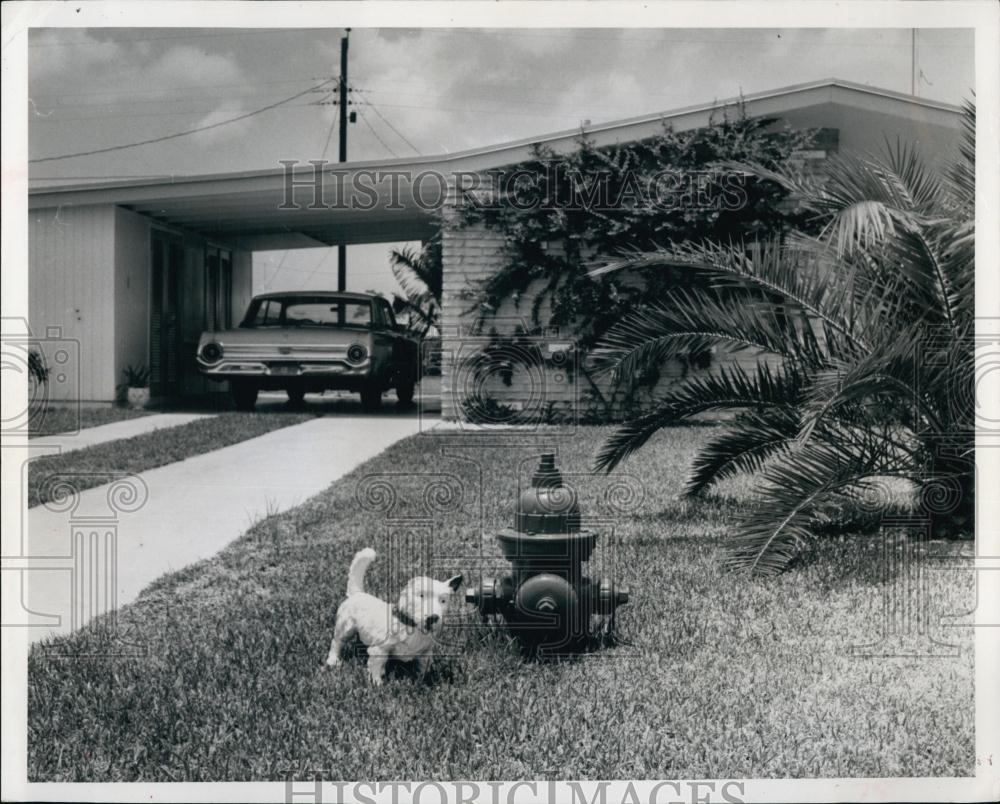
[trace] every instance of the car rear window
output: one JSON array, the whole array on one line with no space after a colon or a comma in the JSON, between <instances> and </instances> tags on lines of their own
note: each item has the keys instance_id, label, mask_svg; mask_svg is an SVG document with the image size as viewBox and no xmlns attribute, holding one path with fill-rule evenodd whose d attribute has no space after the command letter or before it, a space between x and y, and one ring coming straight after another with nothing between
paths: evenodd
<instances>
[{"instance_id":1,"label":"car rear window","mask_svg":"<svg viewBox=\"0 0 1000 804\"><path fill-rule=\"evenodd\" d=\"M279 326L316 326L320 327L351 326L369 327L372 322L371 302L360 300L341 300L317 297L295 297L286 299L263 299L253 303L243 326L252 327Z\"/></svg>"}]
</instances>

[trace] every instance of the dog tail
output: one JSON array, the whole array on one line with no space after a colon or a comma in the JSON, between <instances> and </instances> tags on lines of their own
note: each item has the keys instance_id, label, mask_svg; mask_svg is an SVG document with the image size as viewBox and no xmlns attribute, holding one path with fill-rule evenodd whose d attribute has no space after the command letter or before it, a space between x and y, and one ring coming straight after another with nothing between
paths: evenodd
<instances>
[{"instance_id":1,"label":"dog tail","mask_svg":"<svg viewBox=\"0 0 1000 804\"><path fill-rule=\"evenodd\" d=\"M350 566L347 587L347 595L349 596L364 592L364 581L365 575L369 566L376 557L376 552L370 547L359 551L355 555Z\"/></svg>"}]
</instances>

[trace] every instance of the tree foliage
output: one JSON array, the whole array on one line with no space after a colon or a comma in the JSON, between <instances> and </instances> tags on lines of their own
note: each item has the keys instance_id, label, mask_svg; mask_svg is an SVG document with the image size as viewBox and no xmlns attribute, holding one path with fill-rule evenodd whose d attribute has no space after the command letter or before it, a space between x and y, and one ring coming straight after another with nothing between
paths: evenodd
<instances>
[{"instance_id":1,"label":"tree foliage","mask_svg":"<svg viewBox=\"0 0 1000 804\"><path fill-rule=\"evenodd\" d=\"M775 119L750 119L741 103L733 114L723 114L701 130L677 132L666 125L658 135L639 142L599 147L582 134L574 151L560 156L547 147L535 146L531 161L495 174L492 203L465 202L461 210L460 225L481 223L504 234L505 262L499 271L467 294L475 311L487 315L509 298L518 306L529 287L535 295L529 314L537 329L557 327L573 335L581 350L588 351L612 325L644 298L662 295L668 288L692 282L690 275L669 269L643 275L641 281L614 274L589 275L586 262L596 257L616 254L623 248L654 248L692 240L770 235L809 225L801 211L783 203L789 193L781 184L722 169L729 161L752 162L774 170L786 165L795 151L809 144L815 132L774 131ZM551 312L543 322L542 307L548 302Z\"/></svg>"},{"instance_id":2,"label":"tree foliage","mask_svg":"<svg viewBox=\"0 0 1000 804\"><path fill-rule=\"evenodd\" d=\"M432 236L425 241L419 251L409 247L392 250L390 254L390 266L403 295L394 294L393 307L396 314L404 313L407 317L407 327L414 333L421 337L440 331L443 273L441 233L439 227Z\"/></svg>"}]
</instances>

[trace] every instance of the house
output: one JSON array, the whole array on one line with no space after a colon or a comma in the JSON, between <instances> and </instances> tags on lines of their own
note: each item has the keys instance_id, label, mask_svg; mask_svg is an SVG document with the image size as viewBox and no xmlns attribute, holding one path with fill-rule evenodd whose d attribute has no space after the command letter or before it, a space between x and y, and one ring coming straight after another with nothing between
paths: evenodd
<instances>
[{"instance_id":1,"label":"house","mask_svg":"<svg viewBox=\"0 0 1000 804\"><path fill-rule=\"evenodd\" d=\"M426 239L434 231L436 218L454 198L455 186L483 172L526 160L534 143L543 143L558 153L576 147L577 129L448 155L366 162L284 164L277 169L248 173L33 188L29 200L29 324L36 337L62 337L79 343L79 359L60 370L65 380L50 389L50 398L110 402L127 366L149 366L153 396L175 397L212 390L196 372L193 352L202 329L227 327L238 320L252 295L252 251ZM795 128L821 128L833 133L828 148L862 152L878 146L886 137L915 143L931 163L945 164L960 138L961 113L957 106L832 79L742 97L749 115L774 118ZM465 289L497 268L501 243L495 233L473 228L456 231L445 229L442 353L443 416L457 416L458 367L469 330ZM666 120L676 131L701 127L731 99L589 127L587 133L597 145L636 141L656 134ZM522 384L510 392L529 405L531 388Z\"/></svg>"}]
</instances>

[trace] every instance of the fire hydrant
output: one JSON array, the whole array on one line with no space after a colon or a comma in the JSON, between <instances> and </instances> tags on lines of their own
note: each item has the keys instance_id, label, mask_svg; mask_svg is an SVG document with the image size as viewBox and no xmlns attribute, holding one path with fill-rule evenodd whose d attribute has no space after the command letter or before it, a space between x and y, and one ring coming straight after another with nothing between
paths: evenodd
<instances>
[{"instance_id":1,"label":"fire hydrant","mask_svg":"<svg viewBox=\"0 0 1000 804\"><path fill-rule=\"evenodd\" d=\"M495 614L501 616L525 650L553 654L576 652L584 648L590 635L591 615L605 615L611 628L617 607L629 602L629 593L609 579L594 581L582 574L582 563L589 559L598 538L597 532L581 529L580 512L576 492L566 485L555 464L555 454L545 453L532 477L531 486L520 495L513 529L505 529L495 534L504 556L513 565L511 574L485 582L479 587L470 587L466 593L466 602L475 605L484 619Z\"/></svg>"}]
</instances>

